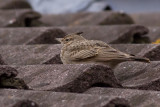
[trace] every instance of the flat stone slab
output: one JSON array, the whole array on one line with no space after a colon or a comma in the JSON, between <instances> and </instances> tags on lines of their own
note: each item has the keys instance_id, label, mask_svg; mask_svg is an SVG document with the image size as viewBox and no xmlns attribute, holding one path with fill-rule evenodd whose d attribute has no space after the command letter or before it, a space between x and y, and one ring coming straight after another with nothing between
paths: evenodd
<instances>
[{"instance_id":1,"label":"flat stone slab","mask_svg":"<svg viewBox=\"0 0 160 107\"><path fill-rule=\"evenodd\" d=\"M3 1L5 0L0 0L0 9L29 9L30 8L31 10L31 6L27 1L23 0L7 0Z\"/></svg>"},{"instance_id":2,"label":"flat stone slab","mask_svg":"<svg viewBox=\"0 0 160 107\"><path fill-rule=\"evenodd\" d=\"M40 19L41 21L49 26L68 26L85 25L106 25L123 24L132 24L134 23L131 17L125 13L116 12L112 12L108 11L110 12L82 12L70 14L69 13L65 14L53 15L43 15L41 19Z\"/></svg>"},{"instance_id":3,"label":"flat stone slab","mask_svg":"<svg viewBox=\"0 0 160 107\"><path fill-rule=\"evenodd\" d=\"M41 27L39 28L8 28L10 29L6 28L1 28L0 31L0 45L19 45L36 44L55 44L60 43L54 38L61 38L65 36L66 34L65 32L60 29L56 28L45 28Z\"/></svg>"},{"instance_id":4,"label":"flat stone slab","mask_svg":"<svg viewBox=\"0 0 160 107\"><path fill-rule=\"evenodd\" d=\"M36 25L33 25L38 21L36 20L40 18L40 14L32 10L26 9L27 10L19 9L21 10L15 9L11 10L0 10L0 15L1 13L0 18L0 27L28 27L33 26L38 26L38 22Z\"/></svg>"},{"instance_id":5,"label":"flat stone slab","mask_svg":"<svg viewBox=\"0 0 160 107\"><path fill-rule=\"evenodd\" d=\"M159 73L160 67L160 62L158 61L152 61L152 62L148 64L149 63L133 62L124 62L118 65L114 70L116 76L120 81L124 87L134 88L138 89L149 90L155 90L160 91L160 71Z\"/></svg>"},{"instance_id":6,"label":"flat stone slab","mask_svg":"<svg viewBox=\"0 0 160 107\"><path fill-rule=\"evenodd\" d=\"M67 107L113 107L117 106L130 107L128 101L123 98L115 97L114 96L110 97L105 96L101 95L91 95L85 94L67 93L54 92L40 91L33 91L15 90L0 90L0 97L1 103L0 101L1 107L13 107L13 105L31 105L29 107ZM32 105L37 105L35 106ZM19 107L21 106L17 106Z\"/></svg>"},{"instance_id":7,"label":"flat stone slab","mask_svg":"<svg viewBox=\"0 0 160 107\"><path fill-rule=\"evenodd\" d=\"M12 65L29 65L46 64L62 64L62 62L60 58L60 55L61 45L59 44L55 45L13 45L15 46L8 45L0 46L0 54L2 58L1 57L1 62L5 62L5 64ZM133 54L137 56L147 57L148 58L152 61L159 61L160 59L160 45L154 44L126 44L112 44L111 46L123 52L125 52L129 54Z\"/></svg>"},{"instance_id":8,"label":"flat stone slab","mask_svg":"<svg viewBox=\"0 0 160 107\"><path fill-rule=\"evenodd\" d=\"M108 43L146 43L150 42L149 38L146 37L148 36L143 36L149 32L147 28L143 26L137 25L114 25L112 26L84 26L64 27L49 27L29 28L6 28L0 28L0 45L18 45L41 44L55 44L60 43L56 41L55 38L61 38L65 36L66 34L78 32L84 32L83 36L89 39L101 40Z\"/></svg>"},{"instance_id":9,"label":"flat stone slab","mask_svg":"<svg viewBox=\"0 0 160 107\"><path fill-rule=\"evenodd\" d=\"M38 65L18 66L11 66L18 71L18 76L16 77L23 79L24 81L30 89L37 90L50 90L60 92L83 92L90 88L91 87L97 86L112 87L121 87L117 79L116 79L112 70L106 66L102 65L88 65L84 64L77 65L79 64L70 65L66 65L57 64L53 65Z\"/></svg>"},{"instance_id":10,"label":"flat stone slab","mask_svg":"<svg viewBox=\"0 0 160 107\"><path fill-rule=\"evenodd\" d=\"M111 96L116 96L127 99L129 102L131 106L132 107L159 107L160 105L160 96L159 98L160 92L158 91L152 91L136 90L129 89L111 88L102 88L98 87L100 88L96 87L98 88L92 88L86 92L86 94L97 95L105 95L110 97Z\"/></svg>"},{"instance_id":11,"label":"flat stone slab","mask_svg":"<svg viewBox=\"0 0 160 107\"><path fill-rule=\"evenodd\" d=\"M146 26L160 26L160 20L159 22L160 12L151 12L149 13L138 13L130 14L130 15L133 19L136 24L138 24Z\"/></svg>"}]
</instances>

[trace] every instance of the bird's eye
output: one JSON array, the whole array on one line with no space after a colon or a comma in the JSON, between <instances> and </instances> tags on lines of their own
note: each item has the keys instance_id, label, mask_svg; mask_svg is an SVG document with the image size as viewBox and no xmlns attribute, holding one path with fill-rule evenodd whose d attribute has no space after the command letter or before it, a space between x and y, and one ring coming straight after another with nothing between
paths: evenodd
<instances>
[{"instance_id":1,"label":"bird's eye","mask_svg":"<svg viewBox=\"0 0 160 107\"><path fill-rule=\"evenodd\" d=\"M69 41L71 39L66 39L66 41Z\"/></svg>"}]
</instances>

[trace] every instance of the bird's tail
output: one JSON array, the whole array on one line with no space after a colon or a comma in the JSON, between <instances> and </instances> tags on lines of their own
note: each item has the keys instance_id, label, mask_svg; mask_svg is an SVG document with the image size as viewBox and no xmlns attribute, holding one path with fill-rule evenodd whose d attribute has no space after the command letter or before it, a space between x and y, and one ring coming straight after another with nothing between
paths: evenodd
<instances>
[{"instance_id":1,"label":"bird's tail","mask_svg":"<svg viewBox=\"0 0 160 107\"><path fill-rule=\"evenodd\" d=\"M148 63L150 63L150 60L148 58L136 57L132 57L132 60L137 61Z\"/></svg>"}]
</instances>

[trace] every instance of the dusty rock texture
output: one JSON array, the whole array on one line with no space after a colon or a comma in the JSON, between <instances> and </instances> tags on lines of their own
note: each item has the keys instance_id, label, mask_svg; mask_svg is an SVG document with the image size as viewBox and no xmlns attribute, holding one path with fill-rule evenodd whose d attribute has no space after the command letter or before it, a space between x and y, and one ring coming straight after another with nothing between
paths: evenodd
<instances>
[{"instance_id":1,"label":"dusty rock texture","mask_svg":"<svg viewBox=\"0 0 160 107\"><path fill-rule=\"evenodd\" d=\"M0 97L1 103L0 101L1 107L10 106L21 103L21 104L25 102L25 104L28 103L34 105L38 105L33 107L41 106L39 107L65 107L63 106L72 107L85 107L83 106L90 107L116 107L114 106L130 107L130 105L126 99L118 97L113 97L115 96L110 97L102 95L95 95L71 93L50 92L48 91L33 91L15 90L0 90ZM30 99L30 100L26 102L26 99ZM12 96L10 97L4 97L6 96ZM31 105L30 107L32 107Z\"/></svg>"},{"instance_id":2,"label":"dusty rock texture","mask_svg":"<svg viewBox=\"0 0 160 107\"><path fill-rule=\"evenodd\" d=\"M4 45L6 46L2 46L0 49L1 50L0 53L3 59L3 60L6 64L13 65L30 65L43 64L47 63L45 64L58 64L62 63L59 56L61 47L61 45L51 46L53 45L17 45L13 46L9 45Z\"/></svg>"},{"instance_id":3,"label":"dusty rock texture","mask_svg":"<svg viewBox=\"0 0 160 107\"><path fill-rule=\"evenodd\" d=\"M42 44L55 44L60 43L54 38L61 38L65 36L67 34L64 31L58 28L47 28L41 27L43 28L39 27L41 28L13 28L8 29L2 28L0 30L1 35L0 36L1 39L0 42L1 45L25 45Z\"/></svg>"},{"instance_id":4,"label":"dusty rock texture","mask_svg":"<svg viewBox=\"0 0 160 107\"><path fill-rule=\"evenodd\" d=\"M140 25L113 25L111 26L79 26L63 27L59 27L67 33L79 32L80 31L84 32L83 36L87 38L87 39L96 40L101 40L107 43L116 44L123 43L149 43L150 41L149 37L143 35L148 34L149 31L148 28Z\"/></svg>"},{"instance_id":5,"label":"dusty rock texture","mask_svg":"<svg viewBox=\"0 0 160 107\"><path fill-rule=\"evenodd\" d=\"M32 10L27 9L23 10L24 9L20 10L15 9L13 10L0 10L0 15L1 13L0 18L0 27L24 27L37 26L42 23L38 23L37 20L38 22L37 18L38 20L41 16L40 14ZM38 25L35 25L36 24Z\"/></svg>"},{"instance_id":6,"label":"dusty rock texture","mask_svg":"<svg viewBox=\"0 0 160 107\"><path fill-rule=\"evenodd\" d=\"M160 49L160 45L158 44L133 44L135 45L126 44L128 45L122 44L115 45L117 44L113 45L110 45L113 47L120 50L120 51L124 52L138 56L142 57L146 57L150 59L152 61L159 61L160 59L160 54L159 56Z\"/></svg>"},{"instance_id":7,"label":"dusty rock texture","mask_svg":"<svg viewBox=\"0 0 160 107\"><path fill-rule=\"evenodd\" d=\"M57 44L60 42L57 42L55 38L61 38L65 36L67 34L76 32L80 32L80 31L84 32L83 36L88 39L90 39L101 40L105 42L114 44L121 43L149 43L150 41L149 36L143 36L149 32L149 31L146 27L138 25L115 25L111 26L86 26L58 27L49 27L31 28L9 28L11 29L0 28L0 44L3 45L22 45L45 44Z\"/></svg>"},{"instance_id":8,"label":"dusty rock texture","mask_svg":"<svg viewBox=\"0 0 160 107\"><path fill-rule=\"evenodd\" d=\"M119 64L120 65L116 67L115 72L116 77L118 78L124 87L128 87L133 88L145 90L154 90L159 91L160 89L160 83L159 85L160 77L159 79L160 72L159 74L160 66L160 62L158 61L154 61L152 62L148 64L149 63L133 62L126 62Z\"/></svg>"},{"instance_id":9,"label":"dusty rock texture","mask_svg":"<svg viewBox=\"0 0 160 107\"><path fill-rule=\"evenodd\" d=\"M17 70L11 67L7 66L0 66L0 88L9 88L24 89L28 89L28 87L22 79L16 78L16 77L18 74Z\"/></svg>"},{"instance_id":10,"label":"dusty rock texture","mask_svg":"<svg viewBox=\"0 0 160 107\"><path fill-rule=\"evenodd\" d=\"M144 13L140 13L130 14L130 15L133 19L135 23L146 26L160 26L159 17L160 17L160 13L158 12L153 12L147 13L148 12Z\"/></svg>"},{"instance_id":11,"label":"dusty rock texture","mask_svg":"<svg viewBox=\"0 0 160 107\"><path fill-rule=\"evenodd\" d=\"M87 90L88 88L96 86L109 87L122 87L121 85L114 75L113 71L109 68L107 66L99 65L60 65L56 64L58 65L34 65L24 66L14 67L19 73L17 77L23 79L30 89L37 90L46 90L62 92L83 92Z\"/></svg>"},{"instance_id":12,"label":"dusty rock texture","mask_svg":"<svg viewBox=\"0 0 160 107\"><path fill-rule=\"evenodd\" d=\"M129 102L131 106L132 107L146 107L144 106L148 107L146 106L152 107L156 107L160 106L160 104L159 99L160 101L159 94L160 94L159 91L152 91L136 90L129 89L109 88L102 88L98 87L96 88L92 88L86 92L86 94L97 95L106 95L111 97L112 96L116 96L127 99Z\"/></svg>"},{"instance_id":13,"label":"dusty rock texture","mask_svg":"<svg viewBox=\"0 0 160 107\"><path fill-rule=\"evenodd\" d=\"M134 23L131 17L125 13L115 12L99 12L95 13L89 12L79 12L81 13L67 14L51 15L43 15L41 19L40 19L41 21L49 26L68 26L85 25L107 25L124 24L132 24Z\"/></svg>"},{"instance_id":14,"label":"dusty rock texture","mask_svg":"<svg viewBox=\"0 0 160 107\"><path fill-rule=\"evenodd\" d=\"M14 65L29 65L46 64L62 64L62 62L60 58L60 51L62 46L59 44L55 44L57 45L16 45L12 46L10 45L0 46L0 54L2 57L5 64ZM150 59L152 61L158 61L160 60L160 56L159 54L160 50L160 46L156 44L126 44L112 44L111 46L114 48L126 53L131 54L133 54L140 57L146 57Z\"/></svg>"},{"instance_id":15,"label":"dusty rock texture","mask_svg":"<svg viewBox=\"0 0 160 107\"><path fill-rule=\"evenodd\" d=\"M146 36L150 38L151 42L155 42L160 39L160 27L156 26L157 27L148 27L149 29L149 33L144 36ZM159 43L158 41L157 44Z\"/></svg>"}]
</instances>

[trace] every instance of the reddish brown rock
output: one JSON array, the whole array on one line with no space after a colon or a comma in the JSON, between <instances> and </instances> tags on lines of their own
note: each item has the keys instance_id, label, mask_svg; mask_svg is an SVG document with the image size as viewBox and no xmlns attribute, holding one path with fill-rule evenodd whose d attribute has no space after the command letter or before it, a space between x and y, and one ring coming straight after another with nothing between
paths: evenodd
<instances>
[{"instance_id":1,"label":"reddish brown rock","mask_svg":"<svg viewBox=\"0 0 160 107\"><path fill-rule=\"evenodd\" d=\"M13 10L0 10L0 27L27 27L34 26L38 26L38 22L37 25L33 25L38 21L36 20L40 18L40 14L32 10L19 10L15 9ZM40 22L39 24L41 24Z\"/></svg>"},{"instance_id":2,"label":"reddish brown rock","mask_svg":"<svg viewBox=\"0 0 160 107\"><path fill-rule=\"evenodd\" d=\"M160 92L158 91L152 91L136 90L128 89L112 88L100 88L96 87L98 88L92 88L86 92L86 94L97 95L105 95L109 97L111 96L115 96L127 99L129 102L131 106L132 107L159 107L160 105L160 96L159 98Z\"/></svg>"},{"instance_id":3,"label":"reddish brown rock","mask_svg":"<svg viewBox=\"0 0 160 107\"><path fill-rule=\"evenodd\" d=\"M1 107L8 106L12 106L17 103L26 101L26 99L28 99L35 104L40 106L41 107L78 107L117 107L130 107L128 101L123 98L116 97L112 96L113 97L109 97L102 95L90 95L86 94L68 93L59 93L55 92L39 91L33 91L15 90L0 90L0 97L1 103L0 101ZM9 96L11 97L6 97Z\"/></svg>"},{"instance_id":4,"label":"reddish brown rock","mask_svg":"<svg viewBox=\"0 0 160 107\"><path fill-rule=\"evenodd\" d=\"M0 9L24 9L28 8L27 9L32 7L30 5L27 1L23 0L0 0Z\"/></svg>"},{"instance_id":5,"label":"reddish brown rock","mask_svg":"<svg viewBox=\"0 0 160 107\"><path fill-rule=\"evenodd\" d=\"M61 92L83 92L87 90L88 88L96 86L109 87L121 87L121 86L115 77L113 71L109 68L107 66L99 65L82 65L84 64L78 65L61 65L55 64L57 65L38 65L18 66L13 66L19 73L17 77L23 79L30 89L37 90L47 90Z\"/></svg>"},{"instance_id":6,"label":"reddish brown rock","mask_svg":"<svg viewBox=\"0 0 160 107\"><path fill-rule=\"evenodd\" d=\"M124 13L114 12L108 11L110 12L97 12L93 13L89 12L85 12L69 14L50 15L43 15L41 19L41 21L49 26L65 26L70 25L68 26L83 25L106 25L123 24L132 24L134 23L131 17Z\"/></svg>"}]
</instances>

